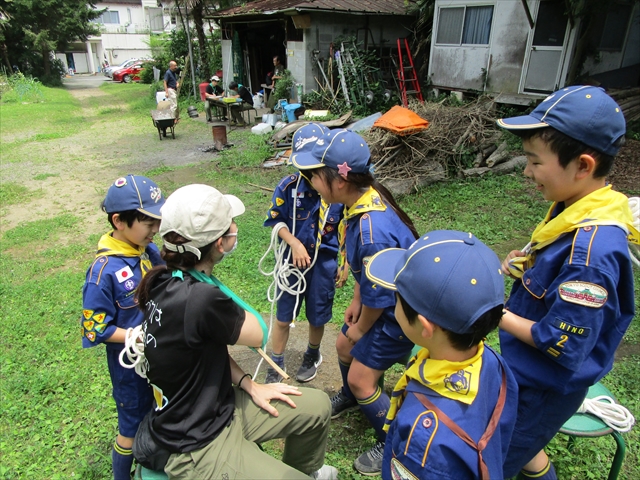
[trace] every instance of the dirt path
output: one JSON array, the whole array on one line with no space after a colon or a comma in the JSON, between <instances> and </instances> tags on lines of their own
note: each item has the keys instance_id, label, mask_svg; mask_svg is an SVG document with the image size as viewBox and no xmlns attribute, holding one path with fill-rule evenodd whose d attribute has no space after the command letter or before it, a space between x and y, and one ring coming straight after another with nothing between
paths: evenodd
<instances>
[{"instance_id":1,"label":"dirt path","mask_svg":"<svg viewBox=\"0 0 640 480\"><path fill-rule=\"evenodd\" d=\"M128 173L138 174L160 166L188 166L174 171L168 171L160 175L161 180L179 186L202 181L198 175L216 155L202 151L213 143L210 130L192 122L205 122L202 114L198 119L182 118L176 129L176 139L167 139L160 141L150 119L147 126L131 125L112 116L99 115L90 100L99 96L109 96L98 87L105 79L100 77L77 75L65 81L65 86L79 102L83 117L92 120L91 127L67 137L30 143L23 162L2 166L3 181L20 183L33 191L42 190L32 200L14 205L4 213L2 220L3 229L11 229L23 221L50 218L66 212L81 217L85 237L105 229L105 215L98 209L111 180ZM324 359L319 375L309 385L333 393L342 385L335 349L338 327L328 324L321 350ZM308 341L308 323L302 322L291 329L286 361L288 374L294 376L301 362ZM259 355L245 347L231 347L234 357L242 367L253 374L260 359ZM38 175L52 175L42 180L33 179ZM125 105L111 104L111 108L125 108ZM263 378L266 366L262 366L259 377ZM292 378L288 383L297 384Z\"/></svg>"}]
</instances>

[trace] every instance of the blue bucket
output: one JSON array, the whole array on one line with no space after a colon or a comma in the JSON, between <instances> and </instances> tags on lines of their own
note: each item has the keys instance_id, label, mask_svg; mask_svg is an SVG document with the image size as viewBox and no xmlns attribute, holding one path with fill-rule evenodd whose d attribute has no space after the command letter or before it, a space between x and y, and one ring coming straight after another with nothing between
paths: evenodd
<instances>
[{"instance_id":1,"label":"blue bucket","mask_svg":"<svg viewBox=\"0 0 640 480\"><path fill-rule=\"evenodd\" d=\"M292 122L296 120L295 114L295 110L301 107L301 104L297 103L293 103L295 104L289 104L284 107L287 116L288 122Z\"/></svg>"}]
</instances>

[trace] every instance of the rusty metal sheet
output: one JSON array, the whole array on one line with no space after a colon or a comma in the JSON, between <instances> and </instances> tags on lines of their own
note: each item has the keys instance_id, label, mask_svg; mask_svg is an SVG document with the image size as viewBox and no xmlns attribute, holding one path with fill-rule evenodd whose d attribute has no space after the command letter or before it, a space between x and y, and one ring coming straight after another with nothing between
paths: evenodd
<instances>
[{"instance_id":1,"label":"rusty metal sheet","mask_svg":"<svg viewBox=\"0 0 640 480\"><path fill-rule=\"evenodd\" d=\"M308 0L304 1L298 0L258 0L244 5L231 8L217 12L209 18L221 18L234 16L277 13L290 10L309 11L331 11L343 13L366 14L395 15L407 15L407 8L405 4L405 0Z\"/></svg>"}]
</instances>

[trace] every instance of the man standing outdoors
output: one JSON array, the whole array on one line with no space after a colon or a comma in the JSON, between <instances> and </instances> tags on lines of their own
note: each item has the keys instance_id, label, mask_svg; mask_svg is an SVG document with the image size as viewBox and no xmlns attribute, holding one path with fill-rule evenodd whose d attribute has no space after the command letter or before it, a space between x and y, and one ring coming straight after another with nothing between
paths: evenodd
<instances>
[{"instance_id":1,"label":"man standing outdoors","mask_svg":"<svg viewBox=\"0 0 640 480\"><path fill-rule=\"evenodd\" d=\"M169 68L166 72L164 76L164 87L166 98L170 100L170 90L173 90L173 95L177 94L175 92L178 86L178 76L176 72L177 70L177 63L174 61L170 61Z\"/></svg>"}]
</instances>

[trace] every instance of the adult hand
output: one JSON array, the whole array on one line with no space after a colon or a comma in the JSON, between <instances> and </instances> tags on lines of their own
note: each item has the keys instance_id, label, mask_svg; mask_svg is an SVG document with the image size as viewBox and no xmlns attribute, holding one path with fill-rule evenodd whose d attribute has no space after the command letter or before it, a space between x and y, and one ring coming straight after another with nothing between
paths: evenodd
<instances>
[{"instance_id":1,"label":"adult hand","mask_svg":"<svg viewBox=\"0 0 640 480\"><path fill-rule=\"evenodd\" d=\"M275 417L279 417L279 413L275 407L269 403L273 400L279 400L287 404L293 408L297 407L289 395L301 396L302 394L297 387L282 383L268 384L261 384L251 381L251 385L246 390L250 395L254 403L259 407Z\"/></svg>"},{"instance_id":2,"label":"adult hand","mask_svg":"<svg viewBox=\"0 0 640 480\"><path fill-rule=\"evenodd\" d=\"M513 277L509 270L509 261L514 258L519 257L524 257L525 253L519 250L512 250L507 256L503 262L502 261L501 269L504 275L509 275L507 276Z\"/></svg>"},{"instance_id":3,"label":"adult hand","mask_svg":"<svg viewBox=\"0 0 640 480\"><path fill-rule=\"evenodd\" d=\"M361 309L362 307L360 302L354 299L347 308L344 315L344 322L350 327L356 324L358 319L360 315Z\"/></svg>"}]
</instances>

